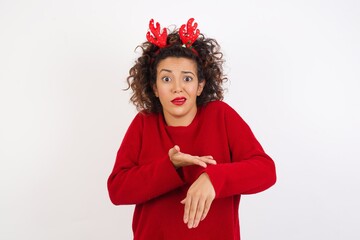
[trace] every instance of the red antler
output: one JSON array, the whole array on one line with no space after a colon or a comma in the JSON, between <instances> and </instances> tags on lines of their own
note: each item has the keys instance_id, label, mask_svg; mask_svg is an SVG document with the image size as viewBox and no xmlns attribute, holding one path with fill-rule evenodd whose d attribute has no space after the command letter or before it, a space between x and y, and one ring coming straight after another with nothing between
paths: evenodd
<instances>
[{"instance_id":1,"label":"red antler","mask_svg":"<svg viewBox=\"0 0 360 240\"><path fill-rule=\"evenodd\" d=\"M185 24L182 25L179 30L179 34L181 39L183 43L186 47L190 47L196 40L200 34L200 30L195 28L197 28L197 23L195 22L193 26L192 24L195 18L190 18L187 23L186 30L185 29Z\"/></svg>"},{"instance_id":2,"label":"red antler","mask_svg":"<svg viewBox=\"0 0 360 240\"><path fill-rule=\"evenodd\" d=\"M146 35L148 41L161 48L165 47L166 46L167 36L167 31L164 27L162 33L160 33L160 25L157 21L156 26L155 28L154 24L154 20L152 18L149 23L150 32L149 30ZM152 36L150 33L151 30Z\"/></svg>"}]
</instances>

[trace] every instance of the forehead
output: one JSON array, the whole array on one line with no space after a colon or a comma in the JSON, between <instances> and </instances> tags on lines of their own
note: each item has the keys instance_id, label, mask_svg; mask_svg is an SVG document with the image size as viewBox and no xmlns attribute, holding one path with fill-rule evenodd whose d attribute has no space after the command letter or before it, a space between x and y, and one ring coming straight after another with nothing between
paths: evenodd
<instances>
[{"instance_id":1,"label":"forehead","mask_svg":"<svg viewBox=\"0 0 360 240\"><path fill-rule=\"evenodd\" d=\"M195 73L197 72L197 66L195 61L191 59L180 57L169 57L164 59L159 62L157 68L157 72L162 71L160 70L164 69L172 71L191 71Z\"/></svg>"}]
</instances>

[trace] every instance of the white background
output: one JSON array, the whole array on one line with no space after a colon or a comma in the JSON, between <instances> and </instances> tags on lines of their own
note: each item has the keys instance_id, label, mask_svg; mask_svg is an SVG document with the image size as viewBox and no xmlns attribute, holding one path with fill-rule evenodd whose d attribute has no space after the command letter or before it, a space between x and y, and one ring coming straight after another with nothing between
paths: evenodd
<instances>
[{"instance_id":1,"label":"white background","mask_svg":"<svg viewBox=\"0 0 360 240\"><path fill-rule=\"evenodd\" d=\"M134 48L145 40L149 19L153 18L166 26L173 24L179 26L191 17L195 17L201 31L208 37L216 38L221 45L226 59L225 71L229 78L225 101L238 111L251 127L264 148L275 159L279 181L273 188L255 195L243 196L240 208L242 238L246 240L360 239L358 228L359 218L360 102L360 2L356 0L254 1L173 1L65 0L61 1L39 0L0 0L0 7L0 216L0 238L5 240L124 239L132 239L131 224L133 206L112 206L107 194L106 181L112 169L116 152L128 125L136 113L135 108L129 101L129 92L123 91L127 74L138 54Z\"/></svg>"}]
</instances>

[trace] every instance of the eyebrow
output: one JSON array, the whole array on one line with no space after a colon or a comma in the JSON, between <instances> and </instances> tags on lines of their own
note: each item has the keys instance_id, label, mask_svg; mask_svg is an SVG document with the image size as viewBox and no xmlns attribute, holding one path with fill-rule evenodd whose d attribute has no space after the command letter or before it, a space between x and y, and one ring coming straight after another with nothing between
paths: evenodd
<instances>
[{"instance_id":1,"label":"eyebrow","mask_svg":"<svg viewBox=\"0 0 360 240\"><path fill-rule=\"evenodd\" d=\"M182 71L182 73L187 74L192 74L194 77L195 75L193 72L189 71Z\"/></svg>"},{"instance_id":2,"label":"eyebrow","mask_svg":"<svg viewBox=\"0 0 360 240\"><path fill-rule=\"evenodd\" d=\"M181 71L182 73L187 74L192 74L194 77L195 75L193 72L189 71ZM161 71L172 73L172 71L168 69L162 69L158 72L163 72Z\"/></svg>"}]
</instances>

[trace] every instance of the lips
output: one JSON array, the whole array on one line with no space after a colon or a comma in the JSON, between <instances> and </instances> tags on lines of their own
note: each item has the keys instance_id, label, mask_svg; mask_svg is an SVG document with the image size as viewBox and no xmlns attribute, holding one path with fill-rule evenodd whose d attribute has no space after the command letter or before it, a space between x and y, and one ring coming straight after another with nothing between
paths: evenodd
<instances>
[{"instance_id":1,"label":"lips","mask_svg":"<svg viewBox=\"0 0 360 240\"><path fill-rule=\"evenodd\" d=\"M184 97L178 97L174 99L171 101L172 103L179 106L184 104L186 102L186 98Z\"/></svg>"}]
</instances>

